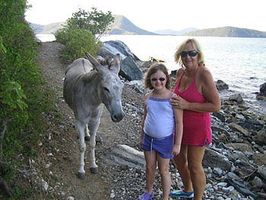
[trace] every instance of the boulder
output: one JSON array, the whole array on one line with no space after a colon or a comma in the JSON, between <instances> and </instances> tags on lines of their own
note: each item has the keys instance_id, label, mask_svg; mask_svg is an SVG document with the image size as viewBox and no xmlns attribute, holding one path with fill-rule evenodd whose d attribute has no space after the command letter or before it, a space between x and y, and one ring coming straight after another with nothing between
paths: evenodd
<instances>
[{"instance_id":1,"label":"boulder","mask_svg":"<svg viewBox=\"0 0 266 200\"><path fill-rule=\"evenodd\" d=\"M218 91L226 90L230 88L229 87L228 84L227 84L221 80L217 80L216 83L216 87Z\"/></svg>"},{"instance_id":2,"label":"boulder","mask_svg":"<svg viewBox=\"0 0 266 200\"><path fill-rule=\"evenodd\" d=\"M129 167L133 168L144 169L145 168L145 164L144 153L133 148L129 146L125 145L117 145L112 151L105 156L105 160L108 164L120 166Z\"/></svg>"},{"instance_id":3,"label":"boulder","mask_svg":"<svg viewBox=\"0 0 266 200\"><path fill-rule=\"evenodd\" d=\"M260 86L260 91L257 95L256 98L259 100L266 100L266 82L261 85Z\"/></svg>"},{"instance_id":4,"label":"boulder","mask_svg":"<svg viewBox=\"0 0 266 200\"><path fill-rule=\"evenodd\" d=\"M260 95L265 96L266 96L266 82L261 85L260 86Z\"/></svg>"},{"instance_id":5,"label":"boulder","mask_svg":"<svg viewBox=\"0 0 266 200\"><path fill-rule=\"evenodd\" d=\"M103 58L110 57L111 57L117 54L120 54L122 62L121 63L120 75L124 78L129 81L136 80L141 80L143 77L143 73L138 64L139 61L140 63L140 60L136 55L132 53L128 47L121 41L106 41L104 42L103 42L101 47L97 55L103 57Z\"/></svg>"},{"instance_id":6,"label":"boulder","mask_svg":"<svg viewBox=\"0 0 266 200\"><path fill-rule=\"evenodd\" d=\"M219 153L218 152L211 149L206 149L203 161L203 165L207 167L210 167L214 168L218 167L225 171L230 171L231 167L232 167L232 163L229 161L227 157Z\"/></svg>"}]
</instances>

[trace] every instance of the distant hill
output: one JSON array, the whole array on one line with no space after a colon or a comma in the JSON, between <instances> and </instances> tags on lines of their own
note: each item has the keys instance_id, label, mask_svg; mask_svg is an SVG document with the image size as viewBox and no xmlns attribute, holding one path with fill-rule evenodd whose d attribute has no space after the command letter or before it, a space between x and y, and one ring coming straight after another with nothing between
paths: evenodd
<instances>
[{"instance_id":1,"label":"distant hill","mask_svg":"<svg viewBox=\"0 0 266 200\"><path fill-rule=\"evenodd\" d=\"M185 28L187 29L178 30L180 31L170 29L158 30L153 32L161 35L171 35L182 36L190 32L198 30L199 29L193 28Z\"/></svg>"},{"instance_id":2,"label":"distant hill","mask_svg":"<svg viewBox=\"0 0 266 200\"><path fill-rule=\"evenodd\" d=\"M108 32L108 34L112 34L127 35L157 35L156 33L150 32L145 30L138 27L125 17L121 15L114 15L115 19L115 20L111 27L111 31Z\"/></svg>"},{"instance_id":3,"label":"distant hill","mask_svg":"<svg viewBox=\"0 0 266 200\"><path fill-rule=\"evenodd\" d=\"M230 26L214 28L204 29L198 30L194 28L189 28L177 31L168 29L169 30L160 30L153 32L148 31L140 28L134 24L129 20L125 17L120 15L114 15L115 19L114 23L111 26L111 30L107 34L136 35L166 35L189 36L204 36L227 37L235 37L262 38L266 38L266 32L255 30L243 28L231 27ZM54 23L46 25L32 24L31 22L30 25L35 33L36 34L42 33L44 34L51 33L55 33L58 29L62 28L65 22L57 22L59 23Z\"/></svg>"},{"instance_id":4,"label":"distant hill","mask_svg":"<svg viewBox=\"0 0 266 200\"><path fill-rule=\"evenodd\" d=\"M233 27L229 26L225 26L227 27L222 27L205 29L194 31L188 33L185 35L194 36L207 36L224 37L238 37L257 38L266 38L266 32L259 31L250 29Z\"/></svg>"},{"instance_id":5,"label":"distant hill","mask_svg":"<svg viewBox=\"0 0 266 200\"><path fill-rule=\"evenodd\" d=\"M35 34L53 34L58 30L62 28L65 23L66 22L56 22L58 23L53 23L46 25L42 25L31 23L29 23L31 27Z\"/></svg>"},{"instance_id":6,"label":"distant hill","mask_svg":"<svg viewBox=\"0 0 266 200\"><path fill-rule=\"evenodd\" d=\"M131 35L156 35L156 33L150 32L140 28L135 25L129 20L125 17L120 15L114 15L115 19L115 20L111 27L111 31L108 32L108 34L112 34ZM30 23L30 25L32 28L35 34L45 34L54 33L61 28L62 28L65 22L57 22L59 23L54 23L46 25L42 25Z\"/></svg>"}]
</instances>

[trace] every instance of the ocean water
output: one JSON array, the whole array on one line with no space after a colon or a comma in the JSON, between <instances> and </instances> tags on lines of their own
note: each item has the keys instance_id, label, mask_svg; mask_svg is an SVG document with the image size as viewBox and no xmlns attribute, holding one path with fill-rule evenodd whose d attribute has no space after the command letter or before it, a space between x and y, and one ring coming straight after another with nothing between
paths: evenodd
<instances>
[{"instance_id":1,"label":"ocean water","mask_svg":"<svg viewBox=\"0 0 266 200\"><path fill-rule=\"evenodd\" d=\"M240 93L246 103L256 111L263 114L266 114L266 102L256 100L256 92L259 92L260 85L266 82L266 38L241 38L219 37L195 37L199 42L203 50L206 65L212 73L214 80L222 80L229 85L229 92L223 94L224 96L229 95L232 93ZM147 60L151 57L157 58L164 61L169 70L170 71L180 68L174 61L174 54L178 45L188 37L182 36L163 36L141 35L110 35L101 37L100 41L115 40L119 40L125 43L134 54L142 60ZM56 40L52 34L45 35L36 35L42 42Z\"/></svg>"},{"instance_id":2,"label":"ocean water","mask_svg":"<svg viewBox=\"0 0 266 200\"><path fill-rule=\"evenodd\" d=\"M266 114L266 102L256 100L256 92L259 92L260 85L266 82L266 38L241 38L219 37L195 37L199 42L203 51L206 65L212 73L214 80L222 80L229 85L229 89L232 93L225 93L224 96L234 93L240 93L246 103L260 113ZM111 35L102 37L100 41L115 40L119 40L124 42L129 47L132 52L142 60L147 60L151 57L157 58L164 61L169 70L169 71L177 69L180 67L174 60L174 54L178 45L186 39L189 38L184 36L168 36L134 35Z\"/></svg>"}]
</instances>

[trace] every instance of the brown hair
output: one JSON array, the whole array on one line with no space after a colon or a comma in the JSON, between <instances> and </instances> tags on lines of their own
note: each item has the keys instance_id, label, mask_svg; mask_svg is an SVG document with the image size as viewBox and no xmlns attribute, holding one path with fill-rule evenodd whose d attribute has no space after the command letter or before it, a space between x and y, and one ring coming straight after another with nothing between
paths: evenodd
<instances>
[{"instance_id":1,"label":"brown hair","mask_svg":"<svg viewBox=\"0 0 266 200\"><path fill-rule=\"evenodd\" d=\"M183 65L181 58L181 53L185 48L188 43L191 43L194 47L195 49L198 53L198 63L200 64L204 64L204 56L200 46L197 40L193 38L191 38L186 40L185 40L177 49L174 56L176 63L181 63L179 64Z\"/></svg>"},{"instance_id":2,"label":"brown hair","mask_svg":"<svg viewBox=\"0 0 266 200\"><path fill-rule=\"evenodd\" d=\"M166 67L164 64L156 62L157 63L152 64L149 68L147 72L145 77L144 82L146 88L153 89L153 86L152 86L150 78L152 74L153 74L160 70L161 71L166 75L166 85L165 85L167 89L170 89L170 76Z\"/></svg>"}]
</instances>

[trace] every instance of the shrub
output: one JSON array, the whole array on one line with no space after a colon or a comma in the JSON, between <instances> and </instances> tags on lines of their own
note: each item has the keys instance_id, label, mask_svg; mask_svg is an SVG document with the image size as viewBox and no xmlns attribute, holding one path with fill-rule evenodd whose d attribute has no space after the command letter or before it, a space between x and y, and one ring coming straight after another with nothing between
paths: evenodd
<instances>
[{"instance_id":1,"label":"shrub","mask_svg":"<svg viewBox=\"0 0 266 200\"><path fill-rule=\"evenodd\" d=\"M77 58L86 56L84 55L89 52L90 54L95 55L98 51L100 46L100 42L96 40L95 36L90 32L84 29L66 29L66 28L61 30L55 34L56 38L57 41L65 45L65 48L62 50L61 55L64 61L69 62L71 62Z\"/></svg>"},{"instance_id":2,"label":"shrub","mask_svg":"<svg viewBox=\"0 0 266 200\"><path fill-rule=\"evenodd\" d=\"M47 103L46 93L43 89L42 84L42 78L36 62L37 52L37 46L34 35L28 24L24 19L26 4L26 0L11 0L7 1L0 1L0 79L0 148L0 164L5 163L1 168L0 175L8 184L12 186L13 195L12 199L21 199L24 194L19 191L25 190L18 179L19 174L18 169L21 169L24 159L28 160L30 156L34 156L39 138L42 133L42 112L47 111L50 104Z\"/></svg>"}]
</instances>

